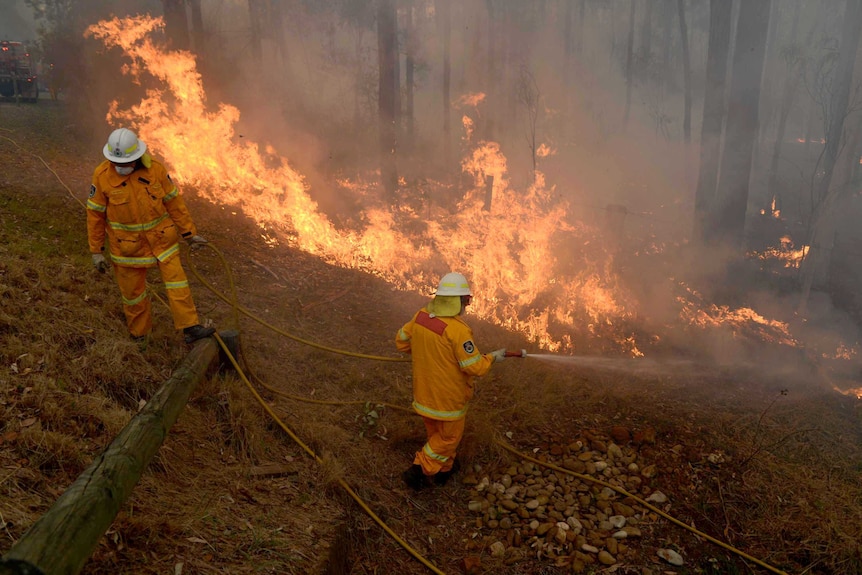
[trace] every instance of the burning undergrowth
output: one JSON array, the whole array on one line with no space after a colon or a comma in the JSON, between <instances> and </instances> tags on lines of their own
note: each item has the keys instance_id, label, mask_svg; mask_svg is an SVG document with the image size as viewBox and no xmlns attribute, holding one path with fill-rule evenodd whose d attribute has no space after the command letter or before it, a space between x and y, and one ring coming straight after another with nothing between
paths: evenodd
<instances>
[{"instance_id":1,"label":"burning undergrowth","mask_svg":"<svg viewBox=\"0 0 862 575\"><path fill-rule=\"evenodd\" d=\"M710 350L691 345L691 333L718 331L737 339L767 342L793 348L800 345L785 321L771 319L749 307L710 303L683 281L671 279L677 274L646 278L627 271L620 261L640 258L634 268L671 269L672 250L645 250L640 239L637 248L627 248L607 227L576 214L567 198L538 171L524 190L509 181L506 156L496 142L472 142L469 115L464 118L463 185L453 186L438 182L403 184L397 204L384 197L374 179L333 178L331 193L347 197L362 211L331 218L322 211L306 178L273 143L259 144L240 137L236 131L241 112L231 104L209 104L193 54L163 49L155 39L162 20L143 16L102 22L89 28L88 34L123 53L127 62L124 71L132 81L147 86L143 99L132 103L113 101L106 117L111 124L132 126L156 153L166 158L182 187L223 208L242 213L256 222L267 242L291 245L334 264L363 271L382 278L404 291L423 292L448 270L467 273L475 293L472 314L523 334L540 349L564 353L613 353L635 357L669 348L709 355ZM476 110L482 98L474 97Z\"/></svg>"}]
</instances>

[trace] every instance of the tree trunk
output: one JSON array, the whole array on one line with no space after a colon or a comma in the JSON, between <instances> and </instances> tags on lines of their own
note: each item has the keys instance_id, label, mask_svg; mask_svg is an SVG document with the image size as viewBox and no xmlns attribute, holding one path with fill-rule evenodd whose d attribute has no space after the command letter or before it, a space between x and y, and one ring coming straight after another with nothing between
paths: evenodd
<instances>
[{"instance_id":1,"label":"tree trunk","mask_svg":"<svg viewBox=\"0 0 862 575\"><path fill-rule=\"evenodd\" d=\"M580 0L579 7L579 12L577 24L577 30L575 36L575 51L579 54L581 54L583 50L583 35L586 6L586 0Z\"/></svg>"},{"instance_id":2,"label":"tree trunk","mask_svg":"<svg viewBox=\"0 0 862 575\"><path fill-rule=\"evenodd\" d=\"M250 36L249 41L253 60L259 65L262 63L263 52L262 48L263 20L263 9L262 2L265 0L248 0L249 12Z\"/></svg>"},{"instance_id":3,"label":"tree trunk","mask_svg":"<svg viewBox=\"0 0 862 575\"><path fill-rule=\"evenodd\" d=\"M405 109L407 138L405 143L408 148L412 149L413 145L414 131L414 82L415 60L415 46L416 40L414 26L414 9L413 0L407 0L406 4L405 29L405 47L406 51L405 60Z\"/></svg>"},{"instance_id":4,"label":"tree trunk","mask_svg":"<svg viewBox=\"0 0 862 575\"><path fill-rule=\"evenodd\" d=\"M778 119L768 175L768 184L766 201L770 203L775 200L777 209L781 208L781 195L778 178L778 166L785 137L787 123L798 91L799 83L803 79L805 59L801 57L801 49L787 56L785 81L783 85L780 108L778 112ZM795 12L790 37L790 41L793 46L798 46L797 39L798 25L801 12L801 1L795 5ZM800 45L806 47L810 45L816 26L812 24L807 35L805 42Z\"/></svg>"},{"instance_id":5,"label":"tree trunk","mask_svg":"<svg viewBox=\"0 0 862 575\"><path fill-rule=\"evenodd\" d=\"M641 35L640 60L644 65L648 65L651 56L652 26L652 17L654 9L654 5L655 0L646 0L645 11L642 22Z\"/></svg>"},{"instance_id":6,"label":"tree trunk","mask_svg":"<svg viewBox=\"0 0 862 575\"><path fill-rule=\"evenodd\" d=\"M843 25L841 46L831 102L829 107L832 113L827 119L825 152L822 167L823 176L819 179L815 189L815 201L818 202L825 198L830 188L833 173L840 148L844 142L843 136L846 116L848 112L857 48L860 34L860 12L862 12L862 0L848 0Z\"/></svg>"},{"instance_id":7,"label":"tree trunk","mask_svg":"<svg viewBox=\"0 0 862 575\"><path fill-rule=\"evenodd\" d=\"M206 55L206 38L203 21L201 6L201 0L189 0L191 11L191 20L192 36L194 44L194 51L200 56Z\"/></svg>"},{"instance_id":8,"label":"tree trunk","mask_svg":"<svg viewBox=\"0 0 862 575\"><path fill-rule=\"evenodd\" d=\"M437 4L442 46L442 113L443 145L444 165L449 166L451 159L451 73L451 27L450 0L437 0Z\"/></svg>"},{"instance_id":9,"label":"tree trunk","mask_svg":"<svg viewBox=\"0 0 862 575\"><path fill-rule=\"evenodd\" d=\"M378 86L378 101L380 140L380 159L382 183L389 201L394 201L397 187L396 154L397 149L396 132L395 90L398 80L396 76L397 42L397 21L394 0L379 0L377 16L379 81Z\"/></svg>"},{"instance_id":10,"label":"tree trunk","mask_svg":"<svg viewBox=\"0 0 862 575\"><path fill-rule=\"evenodd\" d=\"M574 50L573 21L574 7L574 0L564 0L565 4L564 14L563 29L564 63L565 63L564 74L566 81L565 85L568 86L568 71L571 65L571 60Z\"/></svg>"},{"instance_id":11,"label":"tree trunk","mask_svg":"<svg viewBox=\"0 0 862 575\"><path fill-rule=\"evenodd\" d=\"M79 572L120 510L186 404L190 395L217 355L218 347L214 339L208 339L193 348L173 374L109 445L57 500L51 508L31 526L3 557L4 561L13 560L23 561L38 568L45 574L72 575Z\"/></svg>"},{"instance_id":12,"label":"tree trunk","mask_svg":"<svg viewBox=\"0 0 862 575\"><path fill-rule=\"evenodd\" d=\"M710 241L725 241L736 247L742 247L749 191L753 151L758 135L759 101L771 0L747 0L741 3L734 50L725 139L721 161L716 207L709 212L706 231Z\"/></svg>"},{"instance_id":13,"label":"tree trunk","mask_svg":"<svg viewBox=\"0 0 862 575\"><path fill-rule=\"evenodd\" d=\"M635 4L636 0L630 0L630 8L628 38L625 76L626 74L626 95L623 128L624 132L628 125L631 107L631 99L633 87L633 63L634 43L635 13Z\"/></svg>"},{"instance_id":14,"label":"tree trunk","mask_svg":"<svg viewBox=\"0 0 862 575\"><path fill-rule=\"evenodd\" d=\"M816 184L813 193L816 203L808 240L809 250L799 269L803 279L801 299L798 311L800 315L805 315L810 292L816 279L824 274L829 260L834 234L834 208L843 197L855 190L855 186L850 185L854 169L846 168L842 174L844 181L837 178L833 181L838 159L844 145L848 141L847 132L851 132L849 140L855 147L858 128L847 121L853 110L849 107L862 23L862 0L847 0L843 23L839 57L833 84L835 88L830 105L833 114L827 118L826 139L822 168L823 176ZM857 150L849 151L845 149L844 154L853 154L845 162L858 161ZM862 71L856 71L861 77Z\"/></svg>"},{"instance_id":15,"label":"tree trunk","mask_svg":"<svg viewBox=\"0 0 862 575\"><path fill-rule=\"evenodd\" d=\"M186 13L184 0L162 0L165 23L165 32L170 45L173 49L186 50L189 48L189 42L188 21Z\"/></svg>"},{"instance_id":16,"label":"tree trunk","mask_svg":"<svg viewBox=\"0 0 862 575\"><path fill-rule=\"evenodd\" d=\"M267 20L267 26L271 31L271 35L282 63L287 65L289 55L285 37L284 22L284 0L269 0L269 17ZM290 76L290 71L288 67L285 71Z\"/></svg>"},{"instance_id":17,"label":"tree trunk","mask_svg":"<svg viewBox=\"0 0 862 575\"><path fill-rule=\"evenodd\" d=\"M685 0L678 0L678 12L681 38L684 78L684 111L683 130L684 140L687 151L691 140L691 109L692 105L691 72L688 33L685 14ZM686 167L688 166L688 162L686 162Z\"/></svg>"}]
</instances>

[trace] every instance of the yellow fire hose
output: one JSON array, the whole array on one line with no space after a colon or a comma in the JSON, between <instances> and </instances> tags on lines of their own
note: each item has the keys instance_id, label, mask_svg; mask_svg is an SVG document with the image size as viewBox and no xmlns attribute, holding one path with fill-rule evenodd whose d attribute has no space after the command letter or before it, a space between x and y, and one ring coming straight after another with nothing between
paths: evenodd
<instances>
[{"instance_id":1,"label":"yellow fire hose","mask_svg":"<svg viewBox=\"0 0 862 575\"><path fill-rule=\"evenodd\" d=\"M787 573L734 547L698 530L668 514L639 497L630 493L623 489L588 475L580 474L556 465L542 461L523 453L504 441L496 439L495 443L507 451L523 459L553 470L573 476L579 479L609 488L622 495L631 498L640 504L677 525L721 547L778 575L787 575ZM239 311L272 330L298 342L331 352L354 357L384 361L406 362L411 359L394 358L357 353L325 346L293 335L270 324L236 303L235 285L227 263L222 253L213 244L202 244L213 250L219 257L227 271L228 279L233 297L232 301L218 291L200 275L190 258L190 267L195 276L218 297ZM292 439L320 464L320 458L285 425L259 395L245 375L221 338L216 334L218 342L254 396L267 412ZM408 552L435 573L442 573L386 525L349 486L344 480L339 478L338 482L369 515L376 522ZM265 388L273 392L304 402L329 405L349 405L371 403L409 412L413 411L403 407L382 402L338 401L316 400L284 393L264 384L258 380Z\"/></svg>"},{"instance_id":2,"label":"yellow fire hose","mask_svg":"<svg viewBox=\"0 0 862 575\"><path fill-rule=\"evenodd\" d=\"M192 258L188 258L191 269L196 278L218 297L230 305L234 311L234 322L238 329L238 313L242 313L266 327L297 342L330 352L352 357L391 362L409 362L410 358L396 358L358 353L326 346L291 334L272 325L238 304L238 298L230 268L221 252L211 244L202 244L213 250L220 258L228 278L232 297L228 298L218 291L197 271ZM556 471L571 475L583 480L604 486L634 500L675 524L721 547L778 575L788 575L783 571L745 553L682 522L640 498L627 492L623 489L586 475L579 474L567 469L540 460L520 452L509 444L500 440L494 440L500 447L521 458ZM318 463L323 463L315 452L300 439L274 412L258 393L244 373L220 336L216 332L215 337L224 352L254 397L279 426L305 451ZM338 483L377 524L409 553L435 574L446 575L420 554L398 535L378 516L369 507L343 479L339 478ZM272 392L303 402L331 405L351 405L368 403L361 401L336 401L316 400L284 393L266 385L258 379L259 383ZM27 151L41 162L57 179L75 201L85 207L59 175L39 156ZM384 405L393 409L412 412L409 408L382 402L372 402L376 405ZM25 152L15 140L5 136L0 136Z\"/></svg>"}]
</instances>

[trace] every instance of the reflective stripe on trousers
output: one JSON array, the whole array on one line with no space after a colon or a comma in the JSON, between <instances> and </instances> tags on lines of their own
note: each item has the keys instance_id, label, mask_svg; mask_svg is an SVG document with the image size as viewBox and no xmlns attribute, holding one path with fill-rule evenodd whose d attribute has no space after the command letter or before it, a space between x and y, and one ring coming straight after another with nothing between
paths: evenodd
<instances>
[{"instance_id":1,"label":"reflective stripe on trousers","mask_svg":"<svg viewBox=\"0 0 862 575\"><path fill-rule=\"evenodd\" d=\"M149 268L134 268L114 265L115 276L122 295L124 311L129 332L133 336L141 336L150 333L152 329L152 314L150 297L145 293L147 272ZM198 324L199 320L186 276L179 257L175 257L165 262L157 263L163 281L166 287L166 293L175 328L180 329Z\"/></svg>"},{"instance_id":2,"label":"reflective stripe on trousers","mask_svg":"<svg viewBox=\"0 0 862 575\"><path fill-rule=\"evenodd\" d=\"M456 455L456 451L464 433L466 418L450 421L436 420L422 417L426 429L427 441L421 450L416 453L413 463L420 465L425 475L430 475L451 470Z\"/></svg>"}]
</instances>

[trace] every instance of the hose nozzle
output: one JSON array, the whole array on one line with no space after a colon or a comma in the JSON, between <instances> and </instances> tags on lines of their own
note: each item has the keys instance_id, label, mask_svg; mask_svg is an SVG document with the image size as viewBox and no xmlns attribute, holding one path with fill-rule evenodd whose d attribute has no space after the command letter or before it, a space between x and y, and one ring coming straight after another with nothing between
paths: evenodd
<instances>
[{"instance_id":1,"label":"hose nozzle","mask_svg":"<svg viewBox=\"0 0 862 575\"><path fill-rule=\"evenodd\" d=\"M523 350L513 351L506 351L504 355L506 357L515 357L524 358L528 355L526 349L521 349Z\"/></svg>"}]
</instances>

